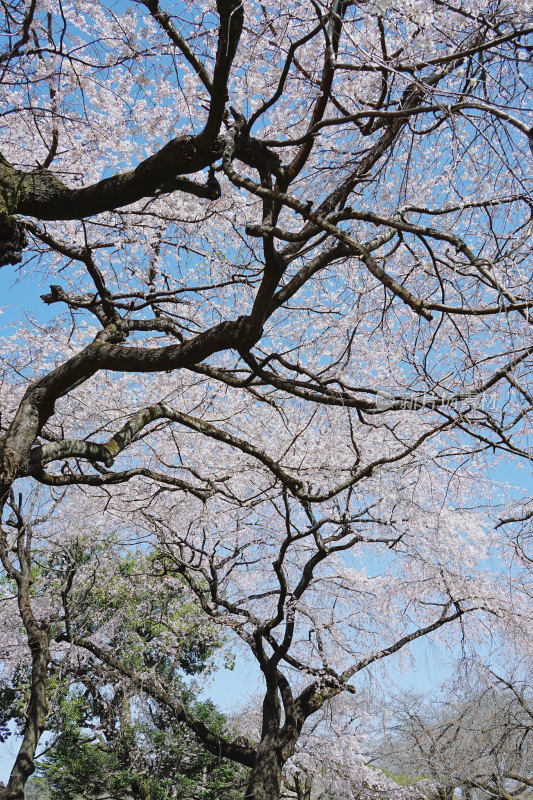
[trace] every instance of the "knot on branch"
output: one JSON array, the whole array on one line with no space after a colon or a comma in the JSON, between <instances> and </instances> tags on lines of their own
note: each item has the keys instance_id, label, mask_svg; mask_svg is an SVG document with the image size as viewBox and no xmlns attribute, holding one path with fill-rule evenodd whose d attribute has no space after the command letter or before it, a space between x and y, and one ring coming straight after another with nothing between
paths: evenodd
<instances>
[{"instance_id":1,"label":"knot on branch","mask_svg":"<svg viewBox=\"0 0 533 800\"><path fill-rule=\"evenodd\" d=\"M282 169L282 163L278 154L272 151L265 145L248 135L248 131L245 129L238 134L236 142L236 154L238 158L248 165L261 171L268 171L277 177L280 177Z\"/></svg>"},{"instance_id":2,"label":"knot on branch","mask_svg":"<svg viewBox=\"0 0 533 800\"><path fill-rule=\"evenodd\" d=\"M10 448L5 448L5 437L2 437L0 444L0 483L4 483L10 487L12 481L16 478L18 470L18 460L14 451Z\"/></svg>"},{"instance_id":3,"label":"knot on branch","mask_svg":"<svg viewBox=\"0 0 533 800\"><path fill-rule=\"evenodd\" d=\"M27 239L24 226L13 217L5 213L0 214L0 267L8 265L14 265L18 263L22 260L22 252L27 244Z\"/></svg>"},{"instance_id":4,"label":"knot on branch","mask_svg":"<svg viewBox=\"0 0 533 800\"><path fill-rule=\"evenodd\" d=\"M69 298L67 294L61 286L55 285L50 285L50 292L40 296L44 303L48 305L61 301L68 302Z\"/></svg>"},{"instance_id":5,"label":"knot on branch","mask_svg":"<svg viewBox=\"0 0 533 800\"><path fill-rule=\"evenodd\" d=\"M261 322L249 316L245 315L239 317L237 321L237 338L238 340L237 349L240 354L247 354L262 336L263 330L263 326Z\"/></svg>"},{"instance_id":6,"label":"knot on branch","mask_svg":"<svg viewBox=\"0 0 533 800\"><path fill-rule=\"evenodd\" d=\"M206 183L206 187L210 194L208 199L215 200L221 198L221 187L215 175L212 165L209 170L208 177Z\"/></svg>"},{"instance_id":7,"label":"knot on branch","mask_svg":"<svg viewBox=\"0 0 533 800\"><path fill-rule=\"evenodd\" d=\"M27 754L23 753L17 756L15 763L21 773L28 777L32 775L35 771L35 766L33 761Z\"/></svg>"}]
</instances>

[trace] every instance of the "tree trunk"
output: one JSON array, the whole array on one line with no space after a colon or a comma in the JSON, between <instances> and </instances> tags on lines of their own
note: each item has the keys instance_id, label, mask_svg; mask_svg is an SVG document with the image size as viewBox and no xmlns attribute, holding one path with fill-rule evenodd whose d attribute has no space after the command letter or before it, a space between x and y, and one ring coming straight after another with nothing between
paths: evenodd
<instances>
[{"instance_id":1,"label":"tree trunk","mask_svg":"<svg viewBox=\"0 0 533 800\"><path fill-rule=\"evenodd\" d=\"M258 748L255 763L252 769L245 797L248 800L279 800L281 791L281 779L283 763L279 741L267 736L260 744Z\"/></svg>"},{"instance_id":2,"label":"tree trunk","mask_svg":"<svg viewBox=\"0 0 533 800\"><path fill-rule=\"evenodd\" d=\"M40 628L34 619L33 623L28 631L28 641L32 655L31 689L26 722L23 734L23 739L6 787L0 794L0 800L24 800L24 791L27 780L35 770L33 759L42 733L45 727L48 708L46 694L49 654L49 634L48 629Z\"/></svg>"}]
</instances>

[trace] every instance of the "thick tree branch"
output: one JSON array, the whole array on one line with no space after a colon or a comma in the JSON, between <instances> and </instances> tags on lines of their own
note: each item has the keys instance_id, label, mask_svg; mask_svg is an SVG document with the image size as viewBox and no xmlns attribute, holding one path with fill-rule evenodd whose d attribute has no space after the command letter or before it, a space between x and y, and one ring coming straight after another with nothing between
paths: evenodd
<instances>
[{"instance_id":1,"label":"thick tree branch","mask_svg":"<svg viewBox=\"0 0 533 800\"><path fill-rule=\"evenodd\" d=\"M156 700L172 711L177 722L183 722L198 738L211 753L237 762L249 767L254 766L255 752L252 748L230 742L211 731L203 722L192 714L170 691L165 685L164 679L159 675L156 680L151 673L139 674L104 649L88 639L74 638L73 644L88 651L101 661L129 679L133 685L152 696Z\"/></svg>"}]
</instances>

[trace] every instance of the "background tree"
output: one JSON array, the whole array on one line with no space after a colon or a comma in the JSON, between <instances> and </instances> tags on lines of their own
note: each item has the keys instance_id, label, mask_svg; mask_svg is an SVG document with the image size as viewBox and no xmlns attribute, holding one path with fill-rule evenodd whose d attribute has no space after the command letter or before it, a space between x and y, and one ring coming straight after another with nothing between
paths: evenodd
<instances>
[{"instance_id":1,"label":"background tree","mask_svg":"<svg viewBox=\"0 0 533 800\"><path fill-rule=\"evenodd\" d=\"M533 766L531 745L532 713L529 683L492 676L493 680L480 682L476 685L465 686L438 701L412 695L398 698L394 714L396 722L382 744L377 757L379 762L394 769L401 767L412 775L427 775L437 784L438 797L445 799L452 796L457 788L464 795L471 798L509 800L514 797L527 797L531 796Z\"/></svg>"},{"instance_id":2,"label":"background tree","mask_svg":"<svg viewBox=\"0 0 533 800\"><path fill-rule=\"evenodd\" d=\"M452 648L490 638L527 651L531 616L528 559L517 555L513 532L530 517L508 507L482 476L505 455L528 459L531 418L530 164L531 26L528 0L505 3L429 0L406 3L335 0L261 4L231 0L187 2L163 7L151 0L116 6L91 0L31 0L23 4L2 3L0 210L0 262L32 282L40 274L51 284L42 301L59 315L44 326L28 318L5 343L2 354L0 498L3 505L0 556L11 593L3 605L5 627L17 644L5 658L32 671L22 745L3 797L21 800L47 716L47 682L57 646L80 658L86 653L167 707L208 749L250 769L249 798L276 800L283 772L321 706L343 692L354 694L360 676L422 637L440 637ZM82 522L97 531L118 531L122 555L139 546L145 587L186 582L205 618L248 646L262 671L265 690L259 741L243 743L212 730L185 707L165 678L113 651L109 617L90 630L76 609L77 585L85 586L83 570L35 593L35 558L69 552ZM95 586L105 586L109 566L93 570ZM42 516L32 508L34 486L41 486Z\"/></svg>"},{"instance_id":3,"label":"background tree","mask_svg":"<svg viewBox=\"0 0 533 800\"><path fill-rule=\"evenodd\" d=\"M53 738L47 745L39 770L46 778L52 798L100 800L105 795L113 799L154 800L197 798L204 800L236 797L244 781L243 770L204 749L190 730L175 718L168 708L132 688L112 670L94 659L74 662L63 659L57 667L63 683L55 692L54 707L46 726ZM113 654L132 668L149 670L152 680L161 676L189 714L220 735L229 731L225 718L210 701L198 698L198 681L206 682L214 652L220 645L214 632L199 624L189 597L180 585L138 585L138 575L144 573L142 556L138 553L118 560L109 578L113 589L104 592L102 585L96 586L87 568L97 554L83 555L87 583L75 599L76 617L84 619L86 635L107 629L106 645ZM74 578L75 562L71 562L71 585ZM99 558L98 570L101 577L102 563ZM79 621L69 621L79 629Z\"/></svg>"},{"instance_id":4,"label":"background tree","mask_svg":"<svg viewBox=\"0 0 533 800\"><path fill-rule=\"evenodd\" d=\"M63 608L63 625L56 619L50 620L47 738L41 749L35 792L42 786L51 798L85 798L127 800L234 797L244 779L242 770L201 748L192 732L163 706L145 695L141 687L134 687L94 658L81 658L65 645L64 625L88 636L95 633L105 641L108 649L128 667L148 672L152 681L163 675L167 687L190 714L221 735L230 731L223 716L210 701L199 699L199 684L204 686L213 667L213 657L222 643L213 627L203 624L183 584L139 582L139 575L144 575L146 557L133 550L121 556L122 543L114 536L99 537L95 530L84 537L80 535L67 547L41 550L33 556L32 605L59 597ZM16 668L1 694L2 725L7 739L10 724L23 731L31 689L31 669Z\"/></svg>"}]
</instances>

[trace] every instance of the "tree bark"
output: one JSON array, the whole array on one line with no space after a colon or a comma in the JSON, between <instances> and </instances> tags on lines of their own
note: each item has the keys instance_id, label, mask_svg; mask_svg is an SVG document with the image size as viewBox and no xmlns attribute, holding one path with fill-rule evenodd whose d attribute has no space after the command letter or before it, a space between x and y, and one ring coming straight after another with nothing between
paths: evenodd
<instances>
[{"instance_id":1,"label":"tree bark","mask_svg":"<svg viewBox=\"0 0 533 800\"><path fill-rule=\"evenodd\" d=\"M279 800L281 791L281 779L283 763L280 744L278 740L271 737L265 737L258 747L255 763L252 769L245 797L248 800Z\"/></svg>"}]
</instances>

